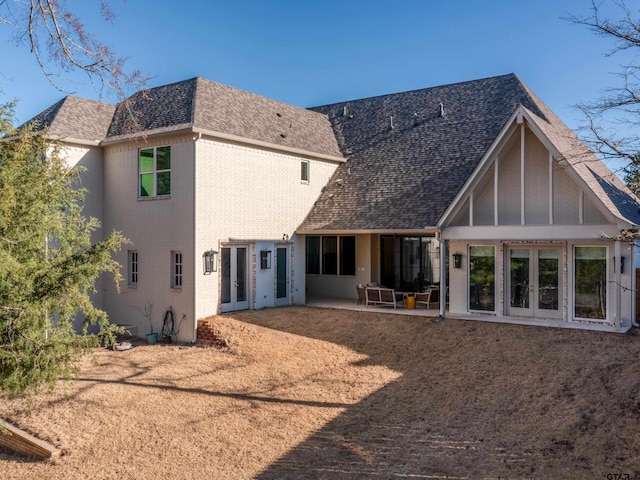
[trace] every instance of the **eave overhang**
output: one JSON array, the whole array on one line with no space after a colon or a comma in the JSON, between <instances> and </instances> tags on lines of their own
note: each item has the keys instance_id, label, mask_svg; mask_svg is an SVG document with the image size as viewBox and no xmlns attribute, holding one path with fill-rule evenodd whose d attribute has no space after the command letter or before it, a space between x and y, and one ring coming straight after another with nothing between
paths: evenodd
<instances>
[{"instance_id":1,"label":"eave overhang","mask_svg":"<svg viewBox=\"0 0 640 480\"><path fill-rule=\"evenodd\" d=\"M183 124L173 127L150 130L140 133L130 134L107 138L101 142L101 146L106 146L127 141L139 141L166 135L196 135L199 137L204 136L215 139L266 149L284 152L295 155L337 163L344 163L347 159L340 156L331 155L304 149L282 145L270 142L263 141L192 126L191 124Z\"/></svg>"},{"instance_id":2,"label":"eave overhang","mask_svg":"<svg viewBox=\"0 0 640 480\"><path fill-rule=\"evenodd\" d=\"M364 235L373 234L384 235L425 236L436 235L434 234L440 230L436 227L426 227L423 229L299 229L294 232L298 235Z\"/></svg>"}]
</instances>

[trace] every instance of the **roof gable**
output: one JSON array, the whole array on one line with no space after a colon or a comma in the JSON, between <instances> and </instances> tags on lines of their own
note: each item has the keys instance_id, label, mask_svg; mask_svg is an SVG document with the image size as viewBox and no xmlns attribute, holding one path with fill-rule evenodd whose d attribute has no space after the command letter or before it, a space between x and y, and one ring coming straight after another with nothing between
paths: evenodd
<instances>
[{"instance_id":1,"label":"roof gable","mask_svg":"<svg viewBox=\"0 0 640 480\"><path fill-rule=\"evenodd\" d=\"M556 149L557 153L584 183L586 189L593 193L599 202L611 213L620 220L636 225L640 225L640 213L638 200L623 182L591 151L576 136L555 114L549 110L545 119L541 118L534 113L524 109L529 122L539 129L540 134Z\"/></svg>"}]
</instances>

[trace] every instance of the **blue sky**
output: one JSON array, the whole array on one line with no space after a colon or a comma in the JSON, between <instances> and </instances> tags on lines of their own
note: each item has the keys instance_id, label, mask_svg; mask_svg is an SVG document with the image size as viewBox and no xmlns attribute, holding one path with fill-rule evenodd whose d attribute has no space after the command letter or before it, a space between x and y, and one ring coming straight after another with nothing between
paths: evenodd
<instances>
[{"instance_id":1,"label":"blue sky","mask_svg":"<svg viewBox=\"0 0 640 480\"><path fill-rule=\"evenodd\" d=\"M88 31L128 59L128 66L151 76L150 87L199 76L303 107L446 84L514 72L542 98L571 128L576 129L583 119L573 104L597 99L605 88L615 85L619 65L628 61L628 56L604 56L614 44L584 28L560 19L570 14L589 15L591 0L458 0L317 0L185 0L181 1L111 0L110 4L119 16L109 23L99 16L99 0L67 0L66 4L77 7ZM22 123L65 96L47 83L26 47L16 45L11 28L0 24L0 100L18 99L17 120ZM74 76L68 91L82 97L113 101L95 91L84 76ZM636 0L626 2L637 10Z\"/></svg>"}]
</instances>

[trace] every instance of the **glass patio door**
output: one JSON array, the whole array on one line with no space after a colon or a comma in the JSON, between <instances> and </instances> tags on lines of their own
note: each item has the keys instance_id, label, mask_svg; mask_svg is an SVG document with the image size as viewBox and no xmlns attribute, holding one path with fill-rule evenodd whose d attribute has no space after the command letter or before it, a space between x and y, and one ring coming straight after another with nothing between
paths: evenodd
<instances>
[{"instance_id":1,"label":"glass patio door","mask_svg":"<svg viewBox=\"0 0 640 480\"><path fill-rule=\"evenodd\" d=\"M221 248L221 312L249 309L248 294L248 246L231 246Z\"/></svg>"},{"instance_id":2,"label":"glass patio door","mask_svg":"<svg viewBox=\"0 0 640 480\"><path fill-rule=\"evenodd\" d=\"M518 247L508 249L508 274L506 279L507 283L508 315L548 318L561 318L562 286L560 265L561 249L556 247Z\"/></svg>"},{"instance_id":3,"label":"glass patio door","mask_svg":"<svg viewBox=\"0 0 640 480\"><path fill-rule=\"evenodd\" d=\"M290 302L289 288L288 249L287 247L276 247L276 305L288 305Z\"/></svg>"}]
</instances>

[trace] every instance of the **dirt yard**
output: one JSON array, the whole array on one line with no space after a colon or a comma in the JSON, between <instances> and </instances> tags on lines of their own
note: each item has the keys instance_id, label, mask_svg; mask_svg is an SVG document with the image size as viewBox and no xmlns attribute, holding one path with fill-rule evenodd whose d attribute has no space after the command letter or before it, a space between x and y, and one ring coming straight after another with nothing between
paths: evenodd
<instances>
[{"instance_id":1,"label":"dirt yard","mask_svg":"<svg viewBox=\"0 0 640 480\"><path fill-rule=\"evenodd\" d=\"M61 382L54 393L27 400L0 400L0 416L62 449L62 456L50 462L38 462L0 451L0 479L361 479L555 478L578 479L640 479L640 336L553 329L452 320L434 322L431 318L304 307L290 307L244 312L217 317L218 329L231 344L228 349L140 345L126 352L100 350L86 360L76 381Z\"/></svg>"}]
</instances>

